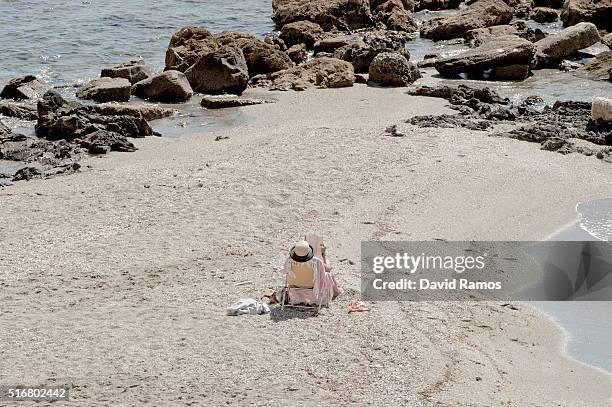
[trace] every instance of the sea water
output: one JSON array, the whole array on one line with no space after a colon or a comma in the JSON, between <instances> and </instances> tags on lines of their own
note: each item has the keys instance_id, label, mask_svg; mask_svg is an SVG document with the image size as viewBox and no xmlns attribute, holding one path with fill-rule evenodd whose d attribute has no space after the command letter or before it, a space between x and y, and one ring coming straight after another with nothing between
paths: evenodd
<instances>
[{"instance_id":1,"label":"sea water","mask_svg":"<svg viewBox=\"0 0 612 407\"><path fill-rule=\"evenodd\" d=\"M604 370L612 374L612 301L601 301L599 302L535 302L534 305L552 317L563 329L566 334L568 341L566 350L570 356L577 360ZM550 237L551 240L562 241L583 241L600 240L607 241L612 245L612 199L601 199L578 204L576 209L579 215L578 221Z\"/></svg>"}]
</instances>

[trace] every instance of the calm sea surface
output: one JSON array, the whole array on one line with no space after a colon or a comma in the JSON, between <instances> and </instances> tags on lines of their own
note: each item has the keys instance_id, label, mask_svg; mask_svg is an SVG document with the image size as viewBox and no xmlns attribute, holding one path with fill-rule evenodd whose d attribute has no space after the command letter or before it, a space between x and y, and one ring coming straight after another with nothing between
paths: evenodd
<instances>
[{"instance_id":1,"label":"calm sea surface","mask_svg":"<svg viewBox=\"0 0 612 407\"><path fill-rule=\"evenodd\" d=\"M44 0L0 0L0 56L0 84L5 83L8 79L26 74L34 74L54 84L67 84L84 81L99 76L100 68L141 56L155 69L162 69L165 50L172 34L184 26L191 25L203 26L214 32L234 30L263 35L273 30L270 0L245 0L238 2L222 0Z\"/></svg>"}]
</instances>

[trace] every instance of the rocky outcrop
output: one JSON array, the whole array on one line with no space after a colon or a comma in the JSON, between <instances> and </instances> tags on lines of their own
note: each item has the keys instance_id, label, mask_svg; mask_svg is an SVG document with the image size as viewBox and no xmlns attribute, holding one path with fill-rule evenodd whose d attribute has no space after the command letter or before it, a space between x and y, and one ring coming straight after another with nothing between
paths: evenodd
<instances>
[{"instance_id":1,"label":"rocky outcrop","mask_svg":"<svg viewBox=\"0 0 612 407\"><path fill-rule=\"evenodd\" d=\"M434 11L441 10L458 8L461 3L461 0L418 0L415 6L415 11L428 10Z\"/></svg>"},{"instance_id":2,"label":"rocky outcrop","mask_svg":"<svg viewBox=\"0 0 612 407\"><path fill-rule=\"evenodd\" d=\"M529 72L529 67L535 51L534 46L530 41L514 36L501 36L497 40L487 42L482 45L459 54L436 60L434 66L444 77L457 78L464 74L471 78L486 79L508 79L521 80L526 78Z\"/></svg>"},{"instance_id":3,"label":"rocky outcrop","mask_svg":"<svg viewBox=\"0 0 612 407\"><path fill-rule=\"evenodd\" d=\"M272 6L273 12L272 19L280 30L284 25L298 21L308 20L318 24L326 31L330 31L334 29L347 30L372 26L373 22L368 0L311 0L307 1L299 0L272 0Z\"/></svg>"},{"instance_id":4,"label":"rocky outcrop","mask_svg":"<svg viewBox=\"0 0 612 407\"><path fill-rule=\"evenodd\" d=\"M218 109L248 106L267 103L271 103L265 100L259 99L253 99L236 97L220 96L204 96L201 102L201 106L208 109Z\"/></svg>"},{"instance_id":5,"label":"rocky outcrop","mask_svg":"<svg viewBox=\"0 0 612 407\"><path fill-rule=\"evenodd\" d=\"M612 31L612 2L608 0L566 0L562 9L561 18L566 26L571 26L583 22L589 22L594 23L597 27L608 31Z\"/></svg>"},{"instance_id":6,"label":"rocky outcrop","mask_svg":"<svg viewBox=\"0 0 612 407\"><path fill-rule=\"evenodd\" d=\"M67 102L56 91L48 91L38 103L38 119L35 128L37 136L49 140L63 140L72 141L78 139L82 139L86 136L99 130L116 133L121 136L136 138L154 135L152 129L144 118L130 115L118 115L108 116L97 113L94 106L84 106L75 102Z\"/></svg>"},{"instance_id":7,"label":"rocky outcrop","mask_svg":"<svg viewBox=\"0 0 612 407\"><path fill-rule=\"evenodd\" d=\"M591 46L600 40L597 28L591 23L579 23L577 25L567 28L556 34L547 37L535 43L536 47L536 53L534 65L535 68L553 67L557 65L564 59L574 54L579 50Z\"/></svg>"},{"instance_id":8,"label":"rocky outcrop","mask_svg":"<svg viewBox=\"0 0 612 407\"><path fill-rule=\"evenodd\" d=\"M136 59L115 66L110 68L101 69L101 77L122 78L129 80L132 85L151 76L151 70L145 63L143 59Z\"/></svg>"},{"instance_id":9,"label":"rocky outcrop","mask_svg":"<svg viewBox=\"0 0 612 407\"><path fill-rule=\"evenodd\" d=\"M311 60L299 66L286 70L266 75L255 77L252 82L254 86L266 86L273 90L293 90L302 91L314 86L321 88L335 88L348 87L352 86L355 81L355 77L353 67L350 63L335 58L323 57L319 57Z\"/></svg>"},{"instance_id":10,"label":"rocky outcrop","mask_svg":"<svg viewBox=\"0 0 612 407\"><path fill-rule=\"evenodd\" d=\"M234 47L241 50L244 56L248 69L249 77L278 71L292 67L293 63L287 54L272 45L268 44L254 36L247 34L235 32L223 32L215 36L217 40L222 46Z\"/></svg>"},{"instance_id":11,"label":"rocky outcrop","mask_svg":"<svg viewBox=\"0 0 612 407\"><path fill-rule=\"evenodd\" d=\"M558 11L552 8L542 7L536 7L531 11L530 18L535 21L541 23L548 23L556 21L559 19Z\"/></svg>"},{"instance_id":12,"label":"rocky outcrop","mask_svg":"<svg viewBox=\"0 0 612 407\"><path fill-rule=\"evenodd\" d=\"M11 117L20 119L25 120L37 120L37 109L35 103L24 103L8 101L2 101L0 104L0 114L1 114L7 117Z\"/></svg>"},{"instance_id":13,"label":"rocky outcrop","mask_svg":"<svg viewBox=\"0 0 612 407\"><path fill-rule=\"evenodd\" d=\"M411 32L415 32L417 29L417 25L415 21L412 17L411 11L414 9L414 4L410 3L408 5L401 0L387 0L372 9L374 20L383 24L389 30Z\"/></svg>"},{"instance_id":14,"label":"rocky outcrop","mask_svg":"<svg viewBox=\"0 0 612 407\"><path fill-rule=\"evenodd\" d=\"M220 94L225 93L240 94L246 89L249 79L249 73L246 61L241 50L234 47L226 47L224 46L203 56L192 66L185 73L193 91L208 94Z\"/></svg>"},{"instance_id":15,"label":"rocky outcrop","mask_svg":"<svg viewBox=\"0 0 612 407\"><path fill-rule=\"evenodd\" d=\"M505 3L501 0L479 0L467 8L453 15L445 17L434 18L423 23L421 27L421 37L438 41L456 38L463 38L469 30L499 25L508 24L512 18L513 10Z\"/></svg>"},{"instance_id":16,"label":"rocky outcrop","mask_svg":"<svg viewBox=\"0 0 612 407\"><path fill-rule=\"evenodd\" d=\"M397 52L403 55L409 61L410 55L406 47L406 43L412 38L409 34L402 32L381 30L364 32L362 39L351 42L335 50L333 56L351 63L356 73L368 73L370 65L375 56L383 52Z\"/></svg>"},{"instance_id":17,"label":"rocky outcrop","mask_svg":"<svg viewBox=\"0 0 612 407\"><path fill-rule=\"evenodd\" d=\"M310 50L314 45L323 35L323 30L319 25L310 21L297 21L292 23L286 24L281 28L280 37L288 47L303 43Z\"/></svg>"},{"instance_id":18,"label":"rocky outcrop","mask_svg":"<svg viewBox=\"0 0 612 407\"><path fill-rule=\"evenodd\" d=\"M132 89L132 93L137 96L146 99L157 102L172 103L181 103L190 99L193 94L193 91L185 74L179 71L169 70L149 78L143 80L133 85Z\"/></svg>"},{"instance_id":19,"label":"rocky outcrop","mask_svg":"<svg viewBox=\"0 0 612 407\"><path fill-rule=\"evenodd\" d=\"M86 99L101 103L114 101L121 102L125 102L129 101L131 93L131 84L129 80L122 78L115 78L104 77L94 80L82 87L76 92L76 96L82 99Z\"/></svg>"},{"instance_id":20,"label":"rocky outcrop","mask_svg":"<svg viewBox=\"0 0 612 407\"><path fill-rule=\"evenodd\" d=\"M8 82L0 93L0 98L18 100L37 99L41 97L50 87L32 75L29 75L24 77L13 79Z\"/></svg>"},{"instance_id":21,"label":"rocky outcrop","mask_svg":"<svg viewBox=\"0 0 612 407\"><path fill-rule=\"evenodd\" d=\"M577 69L576 72L590 77L594 79L608 81L612 81L612 51L607 51L598 55L583 66Z\"/></svg>"},{"instance_id":22,"label":"rocky outcrop","mask_svg":"<svg viewBox=\"0 0 612 407\"><path fill-rule=\"evenodd\" d=\"M398 53L389 53L385 52L377 55L373 60L369 68L369 81L376 84L384 86L392 86L397 87L408 86L422 76L417 67L406 59L404 56Z\"/></svg>"},{"instance_id":23,"label":"rocky outcrop","mask_svg":"<svg viewBox=\"0 0 612 407\"><path fill-rule=\"evenodd\" d=\"M307 57L307 50L305 44L296 44L289 48L286 52L290 59L296 64L300 64L306 61Z\"/></svg>"},{"instance_id":24,"label":"rocky outcrop","mask_svg":"<svg viewBox=\"0 0 612 407\"><path fill-rule=\"evenodd\" d=\"M173 35L166 53L165 60L165 70L177 70L183 72L196 63L200 57L217 49L219 45L213 34L201 27L185 27Z\"/></svg>"},{"instance_id":25,"label":"rocky outcrop","mask_svg":"<svg viewBox=\"0 0 612 407\"><path fill-rule=\"evenodd\" d=\"M330 35L318 41L314 44L314 50L315 54L323 52L332 53L336 50L343 47L348 46L364 47L366 46L365 42L361 38L361 37L355 34L341 34L339 35Z\"/></svg>"}]
</instances>

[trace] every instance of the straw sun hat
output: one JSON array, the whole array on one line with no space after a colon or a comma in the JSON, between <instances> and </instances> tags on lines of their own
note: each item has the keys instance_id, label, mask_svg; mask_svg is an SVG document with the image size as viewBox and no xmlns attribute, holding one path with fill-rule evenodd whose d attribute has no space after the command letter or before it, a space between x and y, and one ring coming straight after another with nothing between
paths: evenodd
<instances>
[{"instance_id":1,"label":"straw sun hat","mask_svg":"<svg viewBox=\"0 0 612 407\"><path fill-rule=\"evenodd\" d=\"M293 247L290 251L290 256L294 261L299 262L305 262L313 258L314 254L314 250L307 241L298 241Z\"/></svg>"}]
</instances>

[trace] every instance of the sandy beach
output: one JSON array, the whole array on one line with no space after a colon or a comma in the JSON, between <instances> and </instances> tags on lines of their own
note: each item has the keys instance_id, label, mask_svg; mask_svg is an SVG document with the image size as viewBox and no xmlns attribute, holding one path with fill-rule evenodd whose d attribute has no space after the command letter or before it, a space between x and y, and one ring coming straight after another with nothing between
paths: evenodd
<instances>
[{"instance_id":1,"label":"sandy beach","mask_svg":"<svg viewBox=\"0 0 612 407\"><path fill-rule=\"evenodd\" d=\"M359 253L361 240L539 240L574 219L577 202L612 196L609 163L579 154L564 155L540 150L540 145L490 136L488 132L459 129L422 129L403 123L413 115L451 113L443 99L407 96L405 89L382 89L356 84L353 88L286 93L250 90L245 95L275 99L278 103L239 108L249 124L220 133L172 138L135 139L139 151L84 159L81 173L15 184L0 191L0 275L2 280L0 319L0 384L72 385L70 406L167 405L300 405L593 407L611 405L612 377L564 357L562 332L545 316L520 303L511 308L500 303L370 303L371 312L348 315L348 302L359 297ZM336 276L346 292L317 318L274 310L271 315L227 317L224 308L241 298L258 298L282 283L277 271L292 243L308 233L323 235ZM407 137L385 137L384 128L395 123Z\"/></svg>"}]
</instances>

